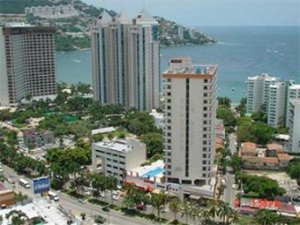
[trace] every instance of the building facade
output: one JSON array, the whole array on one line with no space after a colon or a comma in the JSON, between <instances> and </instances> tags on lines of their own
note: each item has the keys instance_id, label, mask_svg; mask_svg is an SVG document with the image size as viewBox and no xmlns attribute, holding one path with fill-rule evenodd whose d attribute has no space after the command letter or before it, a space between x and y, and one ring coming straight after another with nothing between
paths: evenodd
<instances>
[{"instance_id":1,"label":"building facade","mask_svg":"<svg viewBox=\"0 0 300 225\"><path fill-rule=\"evenodd\" d=\"M295 82L290 82L287 88L287 96L286 113L286 126L289 127L289 121L288 123L289 118L289 114L291 103L290 105L290 100L295 99L300 99L300 84L296 84Z\"/></svg>"},{"instance_id":2,"label":"building facade","mask_svg":"<svg viewBox=\"0 0 300 225\"><path fill-rule=\"evenodd\" d=\"M16 104L28 96L32 97L33 99L46 98L54 99L56 96L56 84L55 61L55 55L54 38L55 28L49 27L38 27L22 24L7 24L7 25L0 27L0 68L1 72L0 77L0 105L12 105Z\"/></svg>"},{"instance_id":3,"label":"building facade","mask_svg":"<svg viewBox=\"0 0 300 225\"><path fill-rule=\"evenodd\" d=\"M168 69L163 73L164 83L164 94L165 100L164 107L165 113L165 128L164 132L165 142L165 167L166 182L173 184L178 184L184 186L189 189L189 193L193 192L191 187L200 187L208 184L212 176L212 169L215 152L215 135L216 113L216 88L217 66L213 65L192 65L190 57L176 58L170 60Z\"/></svg>"},{"instance_id":4,"label":"building facade","mask_svg":"<svg viewBox=\"0 0 300 225\"><path fill-rule=\"evenodd\" d=\"M118 15L113 17L104 11L93 24L92 31L92 65L93 79L94 99L99 101L104 104L119 104L129 108L134 107L142 111L144 110L149 111L154 108L159 108L159 52L158 29L158 23L147 11L143 10L134 20L129 20L123 12Z\"/></svg>"},{"instance_id":5,"label":"building facade","mask_svg":"<svg viewBox=\"0 0 300 225\"><path fill-rule=\"evenodd\" d=\"M268 111L269 91L269 86L275 84L278 80L279 82L279 78L269 76L268 74L263 73L263 74L251 77L248 77L247 84L247 113L253 113L258 112L261 108L263 106L265 107L266 111Z\"/></svg>"},{"instance_id":6,"label":"building facade","mask_svg":"<svg viewBox=\"0 0 300 225\"><path fill-rule=\"evenodd\" d=\"M290 99L289 103L288 120L289 133L290 137L289 142L289 151L291 152L300 153L300 99Z\"/></svg>"},{"instance_id":7,"label":"building facade","mask_svg":"<svg viewBox=\"0 0 300 225\"><path fill-rule=\"evenodd\" d=\"M267 104L268 106L267 116L268 118L268 124L274 127L284 126L285 122L286 104L286 83L284 82L278 82L269 86L269 99Z\"/></svg>"},{"instance_id":8,"label":"building facade","mask_svg":"<svg viewBox=\"0 0 300 225\"><path fill-rule=\"evenodd\" d=\"M145 162L146 158L146 149L145 144L137 140L119 140L115 141L105 142L107 141L101 142L93 143L92 148L92 158L93 170L97 172L97 167L98 163L97 158L100 158L101 162L102 172L103 170L104 175L109 176L111 175L116 177L120 183L123 181L124 175L125 172L141 165L141 163Z\"/></svg>"}]
</instances>

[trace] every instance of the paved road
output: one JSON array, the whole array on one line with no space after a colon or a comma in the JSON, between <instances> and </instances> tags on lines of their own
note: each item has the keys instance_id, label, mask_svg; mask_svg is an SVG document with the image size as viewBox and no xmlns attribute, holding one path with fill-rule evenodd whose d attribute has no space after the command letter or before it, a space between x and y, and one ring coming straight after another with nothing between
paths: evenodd
<instances>
[{"instance_id":1,"label":"paved road","mask_svg":"<svg viewBox=\"0 0 300 225\"><path fill-rule=\"evenodd\" d=\"M232 207L233 207L233 204L236 192L236 189L233 189L232 187L235 181L234 176L233 174L228 173L227 172L225 176L226 182L226 187L224 191L223 200L227 203Z\"/></svg>"},{"instance_id":2,"label":"paved road","mask_svg":"<svg viewBox=\"0 0 300 225\"><path fill-rule=\"evenodd\" d=\"M232 156L235 152L236 154L237 148L237 137L235 133L231 133L229 136L229 148L231 152Z\"/></svg>"},{"instance_id":3,"label":"paved road","mask_svg":"<svg viewBox=\"0 0 300 225\"><path fill-rule=\"evenodd\" d=\"M153 224L153 222L137 217L126 216L121 212L116 211L112 210L108 213L103 211L101 206L98 206L87 202L85 203L81 203L75 198L63 193L59 193L60 199L58 203L62 206L68 211L69 211L74 215L80 215L80 213L85 212L89 216L100 215L106 218L111 224L116 225L146 225ZM31 188L27 189L23 187L18 184L18 180L22 176L18 176L14 170L2 164L3 170L3 175L8 178L12 178L15 182L15 186L14 186L6 181L5 184L8 187L16 191L17 192L21 192L31 198L40 197L40 195L35 195ZM174 216L170 213L162 213L160 217L173 220ZM146 213L156 213L150 205L147 209ZM121 205L121 198L120 201L114 201L114 204ZM107 200L111 199L110 198L107 193ZM184 219L179 217L178 219L184 221ZM31 180L27 179L31 185ZM89 217L87 220L91 220Z\"/></svg>"}]
</instances>

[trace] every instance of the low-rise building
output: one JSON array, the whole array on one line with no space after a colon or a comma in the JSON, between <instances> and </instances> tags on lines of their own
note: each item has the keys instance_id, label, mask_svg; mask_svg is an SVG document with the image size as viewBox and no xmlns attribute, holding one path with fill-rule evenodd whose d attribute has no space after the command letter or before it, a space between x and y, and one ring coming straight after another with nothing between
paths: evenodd
<instances>
[{"instance_id":1,"label":"low-rise building","mask_svg":"<svg viewBox=\"0 0 300 225\"><path fill-rule=\"evenodd\" d=\"M6 206L4 207L8 206L13 205L16 203L15 195L15 192L13 190L7 189L5 185L2 183L0 183L0 206Z\"/></svg>"},{"instance_id":2,"label":"low-rise building","mask_svg":"<svg viewBox=\"0 0 300 225\"><path fill-rule=\"evenodd\" d=\"M30 149L45 147L43 146L55 144L55 142L54 133L50 131L39 132L32 130L27 130L23 132L24 146Z\"/></svg>"},{"instance_id":3,"label":"low-rise building","mask_svg":"<svg viewBox=\"0 0 300 225\"><path fill-rule=\"evenodd\" d=\"M121 139L123 140L109 141L105 141L94 143L92 145L92 157L93 171L97 171L98 166L98 162L97 158L100 158L102 171L106 176L112 175L116 177L121 184L122 184L125 172L141 165L146 159L146 147L144 143L142 143L138 140L129 140Z\"/></svg>"},{"instance_id":4,"label":"low-rise building","mask_svg":"<svg viewBox=\"0 0 300 225\"><path fill-rule=\"evenodd\" d=\"M249 142L245 142L241 144L241 156L257 156L256 145L255 143Z\"/></svg>"},{"instance_id":5,"label":"low-rise building","mask_svg":"<svg viewBox=\"0 0 300 225\"><path fill-rule=\"evenodd\" d=\"M246 142L241 144L241 156L243 163L243 168L248 169L261 169L276 170L284 168L288 167L289 161L293 158L287 154L284 150L282 146L282 145L271 143L273 144L268 144L266 149L259 149L263 151L259 155L255 144L255 143Z\"/></svg>"}]
</instances>

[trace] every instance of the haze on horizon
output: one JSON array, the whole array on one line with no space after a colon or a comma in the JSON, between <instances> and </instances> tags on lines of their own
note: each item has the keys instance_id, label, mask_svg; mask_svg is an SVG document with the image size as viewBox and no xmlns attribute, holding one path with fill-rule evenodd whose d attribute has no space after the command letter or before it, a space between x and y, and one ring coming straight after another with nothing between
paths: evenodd
<instances>
[{"instance_id":1,"label":"haze on horizon","mask_svg":"<svg viewBox=\"0 0 300 225\"><path fill-rule=\"evenodd\" d=\"M263 25L279 25L283 26L300 25L300 0L83 0L84 2L109 9L114 10L118 12L122 10L126 11L129 17L134 17L144 6L153 15L161 16L187 26L240 26Z\"/></svg>"}]
</instances>

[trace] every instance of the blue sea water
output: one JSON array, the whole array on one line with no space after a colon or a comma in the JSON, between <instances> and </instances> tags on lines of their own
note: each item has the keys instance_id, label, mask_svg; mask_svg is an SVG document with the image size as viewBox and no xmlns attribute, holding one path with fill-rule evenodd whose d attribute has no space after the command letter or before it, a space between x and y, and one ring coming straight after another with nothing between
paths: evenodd
<instances>
[{"instance_id":1,"label":"blue sea water","mask_svg":"<svg viewBox=\"0 0 300 225\"><path fill-rule=\"evenodd\" d=\"M161 48L161 71L163 72L167 67L169 58L181 56L190 56L194 64L218 64L218 96L229 96L234 102L238 102L240 98L244 96L246 88L245 82L248 76L265 73L280 77L284 80L292 79L300 84L300 26L290 26L286 27L274 26L260 26L258 27L201 27L199 30L212 36L218 40L217 44L201 46L185 46L165 48ZM57 67L57 80L69 83L76 83L80 82L91 83L91 57L90 50L63 53L59 51L56 55Z\"/></svg>"}]
</instances>

